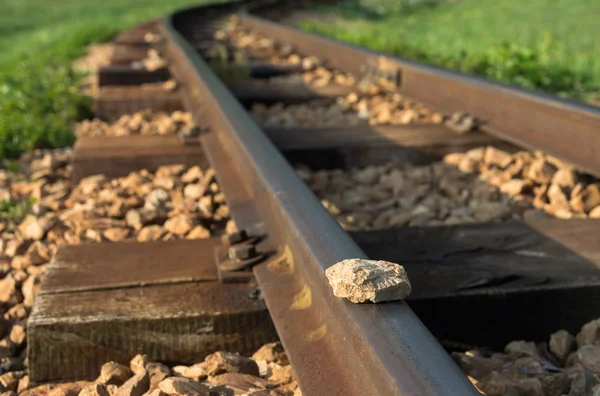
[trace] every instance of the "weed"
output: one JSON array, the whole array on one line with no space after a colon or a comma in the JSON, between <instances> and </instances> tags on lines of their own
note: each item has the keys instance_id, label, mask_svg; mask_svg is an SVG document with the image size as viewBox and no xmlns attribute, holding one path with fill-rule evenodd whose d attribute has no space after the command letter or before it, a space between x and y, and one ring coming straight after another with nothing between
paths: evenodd
<instances>
[{"instance_id":1,"label":"weed","mask_svg":"<svg viewBox=\"0 0 600 396\"><path fill-rule=\"evenodd\" d=\"M32 206L36 201L33 197L25 201L19 201L11 199L7 200L0 201L0 220L7 222L11 224L17 224L29 213Z\"/></svg>"},{"instance_id":2,"label":"weed","mask_svg":"<svg viewBox=\"0 0 600 396\"><path fill-rule=\"evenodd\" d=\"M29 63L25 63L13 69L13 73L0 77L0 156L4 158L15 158L25 151L35 148L49 148L62 147L73 143L74 137L71 127L76 122L91 114L90 109L91 100L79 92L80 77L67 67L51 67L41 68Z\"/></svg>"}]
</instances>

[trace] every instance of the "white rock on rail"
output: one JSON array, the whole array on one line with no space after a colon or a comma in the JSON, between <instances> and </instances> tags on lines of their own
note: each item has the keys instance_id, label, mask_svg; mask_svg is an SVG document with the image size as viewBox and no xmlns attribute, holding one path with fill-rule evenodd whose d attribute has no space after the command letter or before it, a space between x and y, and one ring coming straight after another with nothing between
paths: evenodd
<instances>
[{"instance_id":1,"label":"white rock on rail","mask_svg":"<svg viewBox=\"0 0 600 396\"><path fill-rule=\"evenodd\" d=\"M411 293L411 286L405 271L401 265L385 261L357 259L346 259L334 265L326 270L327 277L336 297L345 298L354 303L362 303L369 300L375 303L405 299Z\"/></svg>"}]
</instances>

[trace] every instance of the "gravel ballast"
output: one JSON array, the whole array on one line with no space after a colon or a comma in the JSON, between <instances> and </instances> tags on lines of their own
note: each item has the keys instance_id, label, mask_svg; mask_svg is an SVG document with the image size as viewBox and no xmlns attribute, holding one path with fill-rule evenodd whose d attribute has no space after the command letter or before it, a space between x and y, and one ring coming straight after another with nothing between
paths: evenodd
<instances>
[{"instance_id":1,"label":"gravel ballast","mask_svg":"<svg viewBox=\"0 0 600 396\"><path fill-rule=\"evenodd\" d=\"M464 153L455 153L445 156L443 161L424 166L416 166L398 163L345 170L322 170L312 171L305 167L297 167L297 173L321 200L323 204L346 230L366 230L405 226L430 226L503 221L509 219L519 219L531 216L554 217L563 219L580 218L600 218L600 183L594 178L555 158L540 153L520 152L512 154L493 147L480 147Z\"/></svg>"},{"instance_id":2,"label":"gravel ballast","mask_svg":"<svg viewBox=\"0 0 600 396\"><path fill-rule=\"evenodd\" d=\"M23 370L26 366L26 340L27 318L32 307L40 280L48 264L60 245L131 240L146 242L162 240L208 238L236 228L230 219L228 208L211 169L188 168L178 165L160 167L154 174L146 171L133 172L127 177L110 180L101 175L85 178L76 186L70 185L70 149L49 151L35 151L24 156L21 161L23 172L15 173L5 170L0 171L0 199L4 206L0 228L0 302L3 316L0 322L0 370L6 371Z\"/></svg>"}]
</instances>

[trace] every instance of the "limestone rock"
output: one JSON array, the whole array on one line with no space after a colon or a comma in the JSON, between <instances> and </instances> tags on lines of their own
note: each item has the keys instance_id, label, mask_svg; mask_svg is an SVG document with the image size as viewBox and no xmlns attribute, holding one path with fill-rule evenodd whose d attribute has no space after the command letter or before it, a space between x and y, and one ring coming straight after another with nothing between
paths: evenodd
<instances>
[{"instance_id":1,"label":"limestone rock","mask_svg":"<svg viewBox=\"0 0 600 396\"><path fill-rule=\"evenodd\" d=\"M110 396L110 394L108 390L106 385L101 383L96 383L84 388L80 391L80 392L78 396Z\"/></svg>"},{"instance_id":2,"label":"limestone rock","mask_svg":"<svg viewBox=\"0 0 600 396\"><path fill-rule=\"evenodd\" d=\"M526 357L541 358L539 351L537 347L534 342L518 341L513 341L505 346L505 352L509 355L517 357Z\"/></svg>"},{"instance_id":3,"label":"limestone rock","mask_svg":"<svg viewBox=\"0 0 600 396\"><path fill-rule=\"evenodd\" d=\"M503 184L500 188L501 191L510 195L517 195L521 194L528 184L525 180L519 179L513 179Z\"/></svg>"},{"instance_id":4,"label":"limestone rock","mask_svg":"<svg viewBox=\"0 0 600 396\"><path fill-rule=\"evenodd\" d=\"M480 383L481 389L487 396L544 396L542 384L537 378L513 379L494 371L490 376Z\"/></svg>"},{"instance_id":5,"label":"limestone rock","mask_svg":"<svg viewBox=\"0 0 600 396\"><path fill-rule=\"evenodd\" d=\"M255 361L249 358L243 357L237 354L226 352L216 352L206 357L205 361L206 375L213 376L226 373L239 373L257 376L259 375L259 370Z\"/></svg>"},{"instance_id":6,"label":"limestone rock","mask_svg":"<svg viewBox=\"0 0 600 396\"><path fill-rule=\"evenodd\" d=\"M553 396L560 396L568 393L571 386L572 379L565 373L558 373L550 375L544 375L540 377L540 378L544 392L544 395Z\"/></svg>"},{"instance_id":7,"label":"limestone rock","mask_svg":"<svg viewBox=\"0 0 600 396\"><path fill-rule=\"evenodd\" d=\"M462 161L465 156L465 154L461 153L451 153L446 155L445 155L443 159L443 162L450 165L454 165L456 166Z\"/></svg>"},{"instance_id":8,"label":"limestone rock","mask_svg":"<svg viewBox=\"0 0 600 396\"><path fill-rule=\"evenodd\" d=\"M23 297L21 293L18 288L17 283L14 278L10 273L4 279L0 280L0 302L9 305L13 305L18 304L23 301Z\"/></svg>"},{"instance_id":9,"label":"limestone rock","mask_svg":"<svg viewBox=\"0 0 600 396\"><path fill-rule=\"evenodd\" d=\"M496 166L500 168L505 168L509 166L512 161L512 156L508 153L490 146L486 148L483 160L486 164L490 164Z\"/></svg>"},{"instance_id":10,"label":"limestone rock","mask_svg":"<svg viewBox=\"0 0 600 396\"><path fill-rule=\"evenodd\" d=\"M83 195L89 195L93 192L99 189L103 185L107 178L103 175L95 175L91 176L85 178L81 180L78 187Z\"/></svg>"},{"instance_id":11,"label":"limestone rock","mask_svg":"<svg viewBox=\"0 0 600 396\"><path fill-rule=\"evenodd\" d=\"M589 322L582 327L580 332L576 335L577 345L580 347L587 345L596 344L600 339L600 318Z\"/></svg>"},{"instance_id":12,"label":"limestone rock","mask_svg":"<svg viewBox=\"0 0 600 396\"><path fill-rule=\"evenodd\" d=\"M100 375L96 381L96 382L101 383L108 385L112 384L120 386L128 380L131 376L131 372L129 368L121 364L114 362L106 362L101 368Z\"/></svg>"},{"instance_id":13,"label":"limestone rock","mask_svg":"<svg viewBox=\"0 0 600 396\"><path fill-rule=\"evenodd\" d=\"M185 166L180 164L175 164L171 165L164 165L159 167L156 172L156 177L176 177L181 175L185 170Z\"/></svg>"},{"instance_id":14,"label":"limestone rock","mask_svg":"<svg viewBox=\"0 0 600 396\"><path fill-rule=\"evenodd\" d=\"M163 392L169 395L199 396L208 396L210 393L210 389L196 381L191 380L187 378L181 377L171 377L162 381L159 385L159 389Z\"/></svg>"},{"instance_id":15,"label":"limestone rock","mask_svg":"<svg viewBox=\"0 0 600 396\"><path fill-rule=\"evenodd\" d=\"M144 209L154 210L158 210L162 209L169 200L169 195L167 191L161 188L157 188L150 193L147 198L144 205Z\"/></svg>"},{"instance_id":16,"label":"limestone rock","mask_svg":"<svg viewBox=\"0 0 600 396\"><path fill-rule=\"evenodd\" d=\"M279 342L273 342L264 345L257 351L251 356L255 360L262 360L266 361L270 363L273 362L278 364L283 365L289 364L289 361L281 343Z\"/></svg>"},{"instance_id":17,"label":"limestone rock","mask_svg":"<svg viewBox=\"0 0 600 396\"><path fill-rule=\"evenodd\" d=\"M292 365L287 365L283 366L275 363L269 363L266 378L270 383L278 386L286 384L294 380L294 376L292 370Z\"/></svg>"},{"instance_id":18,"label":"limestone rock","mask_svg":"<svg viewBox=\"0 0 600 396\"><path fill-rule=\"evenodd\" d=\"M18 386L17 393L20 393L24 391L30 387L30 384L29 377L26 375L19 380ZM102 396L109 396L107 395L99 395ZM92 395L87 395L90 396Z\"/></svg>"},{"instance_id":19,"label":"limestone rock","mask_svg":"<svg viewBox=\"0 0 600 396\"><path fill-rule=\"evenodd\" d=\"M516 373L531 375L539 375L544 373L545 369L541 362L538 358L528 357L522 357L513 361L510 366L510 370Z\"/></svg>"},{"instance_id":20,"label":"limestone rock","mask_svg":"<svg viewBox=\"0 0 600 396\"><path fill-rule=\"evenodd\" d=\"M127 212L125 216L125 219L128 226L134 228L135 230L139 230L145 226L152 224L158 223L164 220L165 216L159 210L143 208L144 209L132 209Z\"/></svg>"},{"instance_id":21,"label":"limestone rock","mask_svg":"<svg viewBox=\"0 0 600 396\"><path fill-rule=\"evenodd\" d=\"M269 381L252 375L236 373L225 373L210 378L210 384L214 386L223 386L227 389L231 389L237 391L248 392L253 389L266 389L270 385Z\"/></svg>"},{"instance_id":22,"label":"limestone rock","mask_svg":"<svg viewBox=\"0 0 600 396\"><path fill-rule=\"evenodd\" d=\"M528 169L526 173L526 177L531 180L537 183L541 184L550 183L557 170L556 166L547 161L543 158L538 158L532 162Z\"/></svg>"},{"instance_id":23,"label":"limestone rock","mask_svg":"<svg viewBox=\"0 0 600 396\"><path fill-rule=\"evenodd\" d=\"M150 391L145 394L148 396L164 396L168 395L159 389L157 388L155 389Z\"/></svg>"},{"instance_id":24,"label":"limestone rock","mask_svg":"<svg viewBox=\"0 0 600 396\"><path fill-rule=\"evenodd\" d=\"M567 396L586 396L590 395L592 389L599 384L598 378L588 371L584 371L576 374L573 379L570 390Z\"/></svg>"},{"instance_id":25,"label":"limestone rock","mask_svg":"<svg viewBox=\"0 0 600 396\"><path fill-rule=\"evenodd\" d=\"M552 205L568 208L568 200L566 196L560 187L556 185L551 185L548 190L547 193L549 200Z\"/></svg>"},{"instance_id":26,"label":"limestone rock","mask_svg":"<svg viewBox=\"0 0 600 396\"><path fill-rule=\"evenodd\" d=\"M336 297L345 298L354 303L361 303L369 300L375 303L407 298L411 291L411 286L404 268L400 265L391 262L359 259L347 259L336 264L326 270L326 275Z\"/></svg>"},{"instance_id":27,"label":"limestone rock","mask_svg":"<svg viewBox=\"0 0 600 396\"><path fill-rule=\"evenodd\" d=\"M192 366L176 366L172 368L173 374L177 376L185 377L197 381L206 379L207 375L204 363L200 363Z\"/></svg>"},{"instance_id":28,"label":"limestone rock","mask_svg":"<svg viewBox=\"0 0 600 396\"><path fill-rule=\"evenodd\" d=\"M136 375L144 373L146 371L145 366L149 363L148 358L146 355L142 354L137 354L130 362L130 370Z\"/></svg>"},{"instance_id":29,"label":"limestone rock","mask_svg":"<svg viewBox=\"0 0 600 396\"><path fill-rule=\"evenodd\" d=\"M150 377L147 371L144 370L140 373L135 375L125 382L114 394L114 396L141 396L147 392L150 386Z\"/></svg>"},{"instance_id":30,"label":"limestone rock","mask_svg":"<svg viewBox=\"0 0 600 396\"><path fill-rule=\"evenodd\" d=\"M56 168L58 164L54 157L50 154L45 154L42 158L33 160L30 164L29 169L30 173L37 173L41 171L46 171L50 172Z\"/></svg>"},{"instance_id":31,"label":"limestone rock","mask_svg":"<svg viewBox=\"0 0 600 396\"><path fill-rule=\"evenodd\" d=\"M461 368L463 372L469 376L479 379L483 378L490 374L493 371L499 371L503 363L501 360L483 356L475 352L476 353L469 351L465 353L460 353L456 352L452 354L453 359Z\"/></svg>"},{"instance_id":32,"label":"limestone rock","mask_svg":"<svg viewBox=\"0 0 600 396\"><path fill-rule=\"evenodd\" d=\"M17 304L10 308L4 315L4 319L13 321L17 321L26 318L28 314L28 309L23 305L25 304Z\"/></svg>"},{"instance_id":33,"label":"limestone rock","mask_svg":"<svg viewBox=\"0 0 600 396\"><path fill-rule=\"evenodd\" d=\"M576 355L580 363L588 370L596 375L600 375L600 346L592 345L584 345L578 349Z\"/></svg>"},{"instance_id":34,"label":"limestone rock","mask_svg":"<svg viewBox=\"0 0 600 396\"><path fill-rule=\"evenodd\" d=\"M39 276L31 275L26 280L22 285L21 289L23 297L23 304L27 307L33 307L35 297L39 288L40 278Z\"/></svg>"},{"instance_id":35,"label":"limestone rock","mask_svg":"<svg viewBox=\"0 0 600 396\"><path fill-rule=\"evenodd\" d=\"M191 231L194 225L192 218L189 216L184 214L180 214L171 218L164 223L164 228L168 231L174 234L179 235L184 235Z\"/></svg>"},{"instance_id":36,"label":"limestone rock","mask_svg":"<svg viewBox=\"0 0 600 396\"><path fill-rule=\"evenodd\" d=\"M174 177L164 176L160 177L156 177L153 181L154 186L160 188L164 189L168 191L172 190L175 187L176 181Z\"/></svg>"},{"instance_id":37,"label":"limestone rock","mask_svg":"<svg viewBox=\"0 0 600 396\"><path fill-rule=\"evenodd\" d=\"M567 168L560 169L553 175L551 183L557 185L561 187L569 188L573 188L577 182L577 177L576 173L573 169Z\"/></svg>"},{"instance_id":38,"label":"limestone rock","mask_svg":"<svg viewBox=\"0 0 600 396\"><path fill-rule=\"evenodd\" d=\"M114 227L106 230L103 233L104 238L112 242L116 242L121 241L125 239L129 236L130 230L126 228L122 228Z\"/></svg>"},{"instance_id":39,"label":"limestone rock","mask_svg":"<svg viewBox=\"0 0 600 396\"><path fill-rule=\"evenodd\" d=\"M93 383L86 381L78 381L80 382L56 383L51 383L38 386L30 388L20 393L20 396L77 396L82 389L88 387Z\"/></svg>"},{"instance_id":40,"label":"limestone rock","mask_svg":"<svg viewBox=\"0 0 600 396\"><path fill-rule=\"evenodd\" d=\"M202 226L198 225L199 226L195 226L186 236L186 239L205 239L210 237L210 231Z\"/></svg>"},{"instance_id":41,"label":"limestone rock","mask_svg":"<svg viewBox=\"0 0 600 396\"><path fill-rule=\"evenodd\" d=\"M380 173L378 169L374 166L370 166L358 171L354 173L353 177L356 182L360 183L370 185L374 184L380 177Z\"/></svg>"},{"instance_id":42,"label":"limestone rock","mask_svg":"<svg viewBox=\"0 0 600 396\"><path fill-rule=\"evenodd\" d=\"M18 255L24 254L27 250L29 245L21 239L12 239L6 242L5 241L4 255L11 257Z\"/></svg>"},{"instance_id":43,"label":"limestone rock","mask_svg":"<svg viewBox=\"0 0 600 396\"><path fill-rule=\"evenodd\" d=\"M575 350L576 344L575 339L567 330L561 330L556 332L551 335L549 345L550 351L560 362L565 362L569 354Z\"/></svg>"},{"instance_id":44,"label":"limestone rock","mask_svg":"<svg viewBox=\"0 0 600 396\"><path fill-rule=\"evenodd\" d=\"M15 371L6 373L0 375L0 391L3 392L11 391L16 392L18 388L19 380L25 376L25 372L21 371Z\"/></svg>"},{"instance_id":45,"label":"limestone rock","mask_svg":"<svg viewBox=\"0 0 600 396\"><path fill-rule=\"evenodd\" d=\"M582 196L585 211L588 212L600 205L600 184L590 184L584 189Z\"/></svg>"},{"instance_id":46,"label":"limestone rock","mask_svg":"<svg viewBox=\"0 0 600 396\"><path fill-rule=\"evenodd\" d=\"M140 230L136 238L137 242L150 242L160 240L163 235L165 234L165 230L161 226L155 225L151 225L145 227Z\"/></svg>"},{"instance_id":47,"label":"limestone rock","mask_svg":"<svg viewBox=\"0 0 600 396\"><path fill-rule=\"evenodd\" d=\"M186 198L193 199L198 199L203 196L206 191L206 187L204 186L200 183L196 184L188 184L184 189L184 195Z\"/></svg>"},{"instance_id":48,"label":"limestone rock","mask_svg":"<svg viewBox=\"0 0 600 396\"><path fill-rule=\"evenodd\" d=\"M52 225L51 221L45 218L39 218L33 215L28 215L19 226L19 230L21 234L26 239L41 240L45 235Z\"/></svg>"},{"instance_id":49,"label":"limestone rock","mask_svg":"<svg viewBox=\"0 0 600 396\"><path fill-rule=\"evenodd\" d=\"M47 263L51 258L51 253L47 245L39 241L36 241L30 245L26 252L32 265L36 266Z\"/></svg>"},{"instance_id":50,"label":"limestone rock","mask_svg":"<svg viewBox=\"0 0 600 396\"><path fill-rule=\"evenodd\" d=\"M157 387L160 382L171 375L171 370L166 366L160 363L147 363L146 368L150 376L150 389L152 390Z\"/></svg>"},{"instance_id":51,"label":"limestone rock","mask_svg":"<svg viewBox=\"0 0 600 396\"><path fill-rule=\"evenodd\" d=\"M10 341L16 346L19 347L23 346L26 340L26 332L25 327L19 324L17 324L12 327L9 337Z\"/></svg>"},{"instance_id":52,"label":"limestone rock","mask_svg":"<svg viewBox=\"0 0 600 396\"><path fill-rule=\"evenodd\" d=\"M201 168L197 166L192 166L194 167L189 168L181 177L182 182L187 183L185 184L194 183L198 181L202 178L203 174Z\"/></svg>"}]
</instances>

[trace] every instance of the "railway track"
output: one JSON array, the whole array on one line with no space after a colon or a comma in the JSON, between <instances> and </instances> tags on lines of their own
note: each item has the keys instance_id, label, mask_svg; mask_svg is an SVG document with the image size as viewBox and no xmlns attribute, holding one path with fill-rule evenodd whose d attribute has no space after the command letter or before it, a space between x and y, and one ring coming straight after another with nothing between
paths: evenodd
<instances>
[{"instance_id":1,"label":"railway track","mask_svg":"<svg viewBox=\"0 0 600 396\"><path fill-rule=\"evenodd\" d=\"M115 244L109 258L103 246L60 253L43 284L29 327L30 374L42 381L61 376L61 367L48 368L48 358L41 357L58 330L71 333L96 345L87 352L95 363L76 372L85 377L103 359L122 359L126 350L154 348L155 360L192 359L215 347L249 353L273 337L269 315L294 368L296 379L304 395L474 395L479 393L444 348L457 351L473 347L501 348L511 340L543 341L560 328L575 334L583 324L600 316L594 303L600 283L596 230L600 209L598 138L594 134L600 122L600 112L595 108L534 94L386 56L312 35L278 23L291 10L278 4L235 3L187 9L117 36L111 65L98 72L99 93L94 108L100 117L133 125L136 113L147 108L167 112L187 110L192 117L177 115L177 126L143 136L107 136L107 127L98 122L81 133L72 158L74 182L97 173L119 178L144 168L152 171L174 163L213 169L198 179L200 204L207 194L227 208L201 238L210 237L201 245L171 244L147 249ZM96 333L93 323L123 312L143 324L149 318L128 307L128 300L160 302L162 294L142 287L178 287L159 310L162 323L170 323L173 309L188 313L196 303L215 318L222 313L203 303L213 298L204 282L210 284L226 311L225 336L187 356L197 341L174 341L167 353L151 342ZM324 272L329 266L348 258L383 259L404 265L414 288L408 301L357 305L334 296ZM578 380L591 390L594 383L553 355L526 355L545 365L541 373L525 371L526 384L510 379L487 383L490 394L503 394L514 388L514 394L549 394L544 377L564 375L558 391L567 394ZM144 252L159 274L143 275L136 265L111 278L102 272L116 270ZM90 314L95 298L89 291L101 290L122 303ZM518 360L531 345L512 344L494 370ZM199 325L192 312L188 323L147 326L175 335ZM56 347L50 355L63 356L71 370L79 363L69 357L86 346L74 342L65 353ZM194 251L214 268L194 273ZM177 252L186 252L173 266L175 274L166 275L164 264ZM457 354L463 370L479 356ZM90 264L89 251L111 264ZM582 370L598 374L579 357ZM124 333L142 327L126 323ZM229 216L235 221L235 227L223 226ZM230 257L225 253L230 244L236 252ZM519 147L546 153L519 152Z\"/></svg>"}]
</instances>

